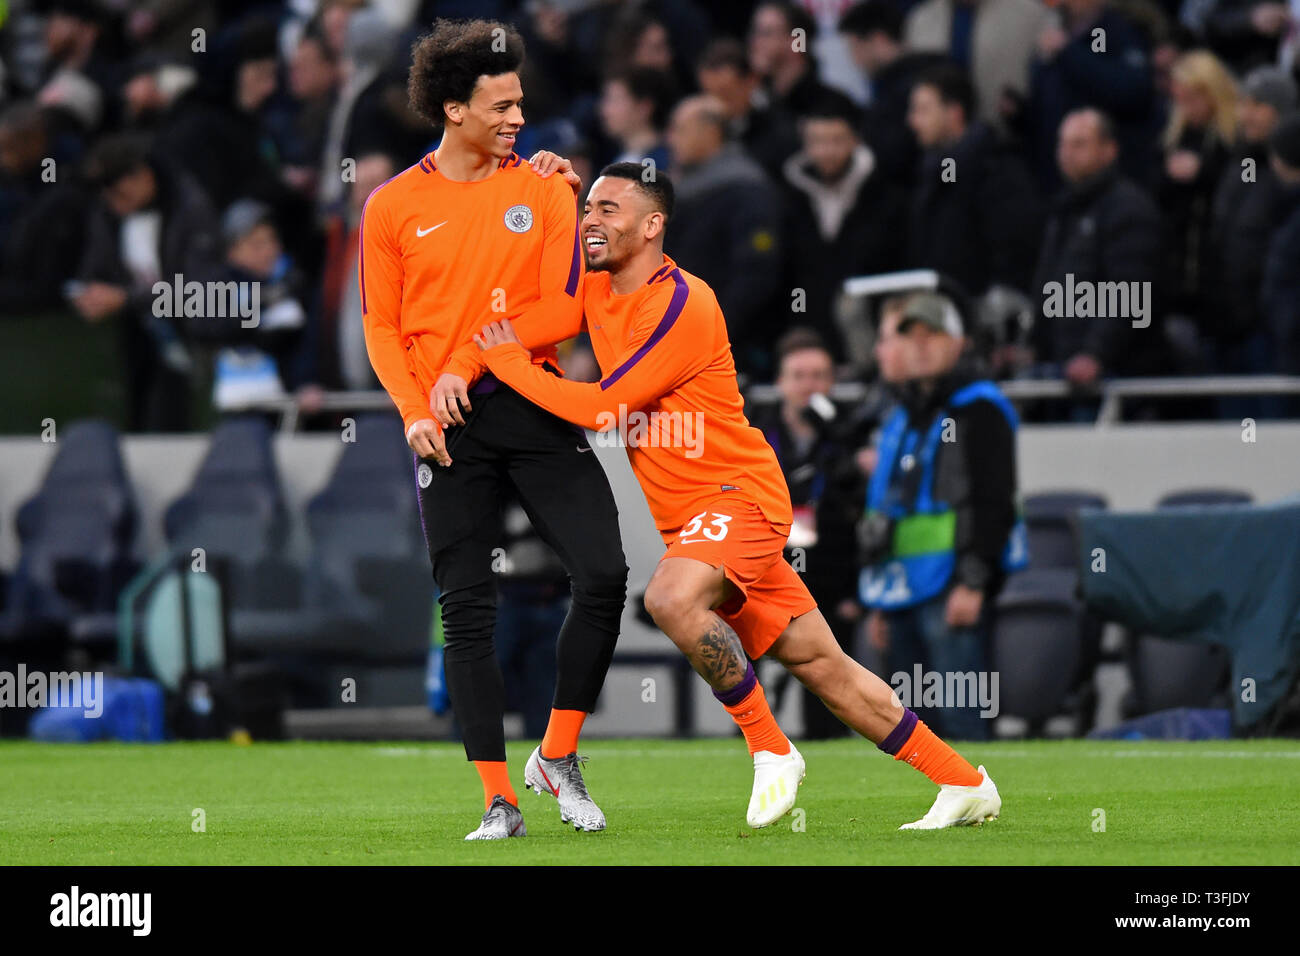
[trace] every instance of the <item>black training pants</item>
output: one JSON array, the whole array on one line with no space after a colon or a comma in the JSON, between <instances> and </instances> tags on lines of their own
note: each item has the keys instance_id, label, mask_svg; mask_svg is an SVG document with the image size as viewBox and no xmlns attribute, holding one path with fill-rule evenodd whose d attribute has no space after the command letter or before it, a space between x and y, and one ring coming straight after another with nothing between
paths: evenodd
<instances>
[{"instance_id":1,"label":"black training pants","mask_svg":"<svg viewBox=\"0 0 1300 956\"><path fill-rule=\"evenodd\" d=\"M442 609L448 690L469 760L504 761L504 686L493 643L497 598L496 571L503 553L502 502L507 484L513 486L538 535L553 549L569 573L573 601L557 641L557 675L553 707L591 712L612 659L625 601L627 572L615 502L604 472L581 429L541 409L490 377L475 390L466 424L446 430L451 467L416 457L415 464L421 517Z\"/></svg>"}]
</instances>

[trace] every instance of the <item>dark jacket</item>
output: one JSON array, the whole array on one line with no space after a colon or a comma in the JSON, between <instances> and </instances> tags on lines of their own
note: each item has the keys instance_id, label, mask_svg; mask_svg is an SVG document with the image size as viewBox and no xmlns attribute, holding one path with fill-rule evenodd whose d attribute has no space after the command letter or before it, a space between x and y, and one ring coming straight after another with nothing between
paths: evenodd
<instances>
[{"instance_id":1,"label":"dark jacket","mask_svg":"<svg viewBox=\"0 0 1300 956\"><path fill-rule=\"evenodd\" d=\"M260 116L229 107L193 90L176 101L164 115L154 118L157 151L194 178L218 211L240 198L254 198L272 206L284 245L308 268L312 268L318 254L315 224L309 200L290 189L281 178L280 162L273 132ZM353 158L363 154L362 145L344 154Z\"/></svg>"},{"instance_id":2,"label":"dark jacket","mask_svg":"<svg viewBox=\"0 0 1300 956\"><path fill-rule=\"evenodd\" d=\"M786 163L784 187L787 208L783 234L786 248L787 288L805 290L806 315L793 315L791 320L810 326L822 335L837 362L845 359L842 337L832 311L842 282L849 277L893 271L901 262L902 239L896 226L904 217L904 201L900 190L877 170L872 152L863 146L855 155L838 191L822 185L803 156L798 153ZM837 231L828 236L820 227L815 208L819 203L832 203L845 210Z\"/></svg>"},{"instance_id":3,"label":"dark jacket","mask_svg":"<svg viewBox=\"0 0 1300 956\"><path fill-rule=\"evenodd\" d=\"M1251 22L1252 11L1263 0L1216 0L1203 23L1207 45L1239 75L1261 65L1271 65L1277 61L1279 37L1263 35L1256 30Z\"/></svg>"},{"instance_id":4,"label":"dark jacket","mask_svg":"<svg viewBox=\"0 0 1300 956\"><path fill-rule=\"evenodd\" d=\"M1156 166L1154 146L1158 116L1154 108L1155 95L1147 42L1143 32L1116 10L1105 10L1094 26L1076 36L1050 61L1036 63L1032 69L1028 114L1034 175L1045 190L1052 191L1062 183L1056 160L1056 147L1060 123L1070 111L1089 106L1101 109L1113 119L1120 144L1120 166L1128 176L1144 186L1153 187L1152 171ZM1092 29L1105 30L1106 53L1093 53Z\"/></svg>"},{"instance_id":5,"label":"dark jacket","mask_svg":"<svg viewBox=\"0 0 1300 956\"><path fill-rule=\"evenodd\" d=\"M1300 375L1300 270L1296 265L1300 260L1300 186L1279 189L1276 211L1277 225L1269 241L1264 265L1261 295L1261 307L1272 336L1277 356L1277 371L1283 374Z\"/></svg>"},{"instance_id":6,"label":"dark jacket","mask_svg":"<svg viewBox=\"0 0 1300 956\"><path fill-rule=\"evenodd\" d=\"M780 179L785 162L800 149L800 143L795 120L779 108L767 106L753 108L744 118L731 122L731 134L774 182Z\"/></svg>"},{"instance_id":7,"label":"dark jacket","mask_svg":"<svg viewBox=\"0 0 1300 956\"><path fill-rule=\"evenodd\" d=\"M1261 327L1260 292L1267 249L1274 226L1275 210L1281 199L1281 188L1270 167L1267 146L1260 144L1244 148L1225 167L1214 195L1205 264L1205 282L1208 304L1205 329L1216 341L1225 345L1239 343ZM1246 158L1254 161L1254 181L1244 182L1243 162Z\"/></svg>"},{"instance_id":8,"label":"dark jacket","mask_svg":"<svg viewBox=\"0 0 1300 956\"><path fill-rule=\"evenodd\" d=\"M969 294L980 295L991 285L1002 284L1025 290L1032 275L1042 224L1042 206L1023 164L986 124L976 123L953 145L929 150L923 156L921 173L913 195L908 240L910 267L933 268L957 280ZM944 181L945 168L952 170L956 180Z\"/></svg>"},{"instance_id":9,"label":"dark jacket","mask_svg":"<svg viewBox=\"0 0 1300 956\"><path fill-rule=\"evenodd\" d=\"M769 88L768 94L774 107L783 111L788 115L795 117L805 115L814 105L837 93L819 79L817 67L812 61L798 81L782 97Z\"/></svg>"},{"instance_id":10,"label":"dark jacket","mask_svg":"<svg viewBox=\"0 0 1300 956\"><path fill-rule=\"evenodd\" d=\"M1187 129L1173 149L1166 151L1165 156L1184 149L1200 156L1200 165L1196 176L1186 183L1173 180L1162 169L1155 197L1165 225L1166 264L1164 274L1170 285L1170 295L1166 302L1168 309L1196 317L1203 328L1206 322L1204 261L1209 253L1209 233L1214 191L1219 182L1229 158L1228 150L1217 137L1206 132Z\"/></svg>"},{"instance_id":11,"label":"dark jacket","mask_svg":"<svg viewBox=\"0 0 1300 956\"><path fill-rule=\"evenodd\" d=\"M34 185L29 201L8 221L0 223L0 316L15 317L57 307L63 303L62 286L75 272L83 254L86 237L85 222L94 202L93 194L85 184L72 179L67 182Z\"/></svg>"},{"instance_id":12,"label":"dark jacket","mask_svg":"<svg viewBox=\"0 0 1300 956\"><path fill-rule=\"evenodd\" d=\"M1058 196L1046 229L1034 281L1034 296L1045 295L1044 288L1050 281L1064 284L1071 273L1075 282L1150 281L1153 294L1160 290L1161 223L1158 211L1146 193L1112 167L1086 182L1069 186ZM1082 352L1094 356L1109 374L1140 371L1138 356L1133 353L1132 320L1121 317L1101 318L1045 318L1040 314L1033 331L1033 342L1039 359L1061 363ZM1159 302L1154 303L1152 327L1143 330L1142 339L1154 347L1159 314Z\"/></svg>"},{"instance_id":13,"label":"dark jacket","mask_svg":"<svg viewBox=\"0 0 1300 956\"><path fill-rule=\"evenodd\" d=\"M683 268L707 282L713 289L726 320L738 369L762 377L768 373L773 305L782 277L780 238L781 198L758 165L732 143L711 160L677 175L675 213L665 235L665 252Z\"/></svg>"},{"instance_id":14,"label":"dark jacket","mask_svg":"<svg viewBox=\"0 0 1300 956\"><path fill-rule=\"evenodd\" d=\"M907 122L911 89L918 76L934 65L946 62L947 58L941 54L927 52L905 53L871 78L872 99L866 111L863 129L864 139L876 155L882 174L895 182L906 185L912 184L917 174L920 156L920 149Z\"/></svg>"},{"instance_id":15,"label":"dark jacket","mask_svg":"<svg viewBox=\"0 0 1300 956\"><path fill-rule=\"evenodd\" d=\"M960 408L943 410L951 395L974 380L987 377L971 362L963 360L949 373L936 381L932 390L923 389L919 383L907 382L899 391L900 400L909 417L909 423L923 434L941 411L953 418L955 441L940 443L935 459L934 499L948 504L956 512L955 549L957 560L954 582L984 592L986 599L994 597L1003 583L1002 557L1016 518L1017 472L1015 434L1001 410L987 400L976 400Z\"/></svg>"},{"instance_id":16,"label":"dark jacket","mask_svg":"<svg viewBox=\"0 0 1300 956\"><path fill-rule=\"evenodd\" d=\"M156 205L163 215L159 243L160 280L170 283L178 272L187 281L207 281L216 277L221 269L216 216L204 192L187 174L175 172L168 166L156 163L154 167L158 186ZM116 284L128 288L126 311L138 316L150 314L154 297L153 289L135 287L133 278L123 260L120 245L120 221L102 201L96 204L89 219L85 252L78 273L79 278Z\"/></svg>"}]
</instances>

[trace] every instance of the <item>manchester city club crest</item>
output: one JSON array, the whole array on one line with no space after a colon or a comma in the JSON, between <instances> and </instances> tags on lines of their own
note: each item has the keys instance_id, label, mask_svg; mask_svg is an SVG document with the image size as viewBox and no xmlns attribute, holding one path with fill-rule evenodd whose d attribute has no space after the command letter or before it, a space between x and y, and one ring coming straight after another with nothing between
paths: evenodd
<instances>
[{"instance_id":1,"label":"manchester city club crest","mask_svg":"<svg viewBox=\"0 0 1300 956\"><path fill-rule=\"evenodd\" d=\"M432 469L427 463L420 463L417 472L417 478L420 489L426 488L430 485L433 475Z\"/></svg>"},{"instance_id":2,"label":"manchester city club crest","mask_svg":"<svg viewBox=\"0 0 1300 956\"><path fill-rule=\"evenodd\" d=\"M525 233L533 226L533 214L531 209L526 205L521 204L510 207L505 214L504 221L507 228L516 233Z\"/></svg>"}]
</instances>

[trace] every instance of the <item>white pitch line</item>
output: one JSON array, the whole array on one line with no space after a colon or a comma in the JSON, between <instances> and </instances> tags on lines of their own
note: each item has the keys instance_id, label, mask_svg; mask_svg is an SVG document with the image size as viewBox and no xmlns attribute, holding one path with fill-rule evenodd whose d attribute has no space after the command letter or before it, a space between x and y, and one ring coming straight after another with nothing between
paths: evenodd
<instances>
[{"instance_id":1,"label":"white pitch line","mask_svg":"<svg viewBox=\"0 0 1300 956\"><path fill-rule=\"evenodd\" d=\"M1300 750L1291 751L1191 750L1186 751L1140 750L1121 751L1099 750L1076 752L1070 756L1111 758L1162 758L1177 759L1194 758L1267 759L1275 758L1300 759ZM457 756L463 751L458 748L377 747L371 750L375 755L391 757L420 756L437 757ZM678 759L687 754L667 750L624 749L620 748L601 755L610 758L622 757ZM737 748L728 749L712 748L691 748L688 755L713 758L748 757L741 743ZM852 749L846 748L819 752L816 756L831 758L854 758L878 752L865 746ZM1011 758L1043 758L1045 754L1035 751L1007 751L990 754L988 759ZM599 755L600 747L598 742L593 748Z\"/></svg>"},{"instance_id":2,"label":"white pitch line","mask_svg":"<svg viewBox=\"0 0 1300 956\"><path fill-rule=\"evenodd\" d=\"M1190 756L1210 758L1252 758L1261 759L1278 757L1283 758L1300 758L1300 751L1211 751L1183 753L1176 751L1155 751L1149 752L1138 750L1136 751L1120 751L1109 754L1109 756L1120 757L1185 757Z\"/></svg>"}]
</instances>

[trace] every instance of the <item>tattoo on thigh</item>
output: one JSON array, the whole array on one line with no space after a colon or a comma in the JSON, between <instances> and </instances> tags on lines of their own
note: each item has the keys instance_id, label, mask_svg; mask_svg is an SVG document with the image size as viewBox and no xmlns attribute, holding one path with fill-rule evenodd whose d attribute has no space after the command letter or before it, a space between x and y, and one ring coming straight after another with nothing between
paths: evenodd
<instances>
[{"instance_id":1,"label":"tattoo on thigh","mask_svg":"<svg viewBox=\"0 0 1300 956\"><path fill-rule=\"evenodd\" d=\"M714 616L711 625L701 637L692 657L692 662L697 672L715 689L720 690L732 688L745 676L747 659L739 638L735 631L721 619Z\"/></svg>"}]
</instances>

